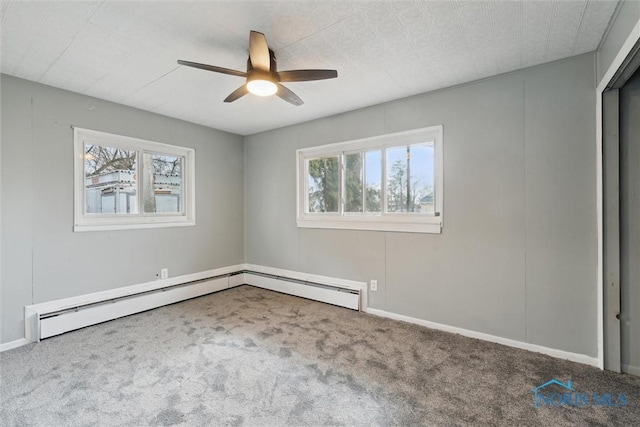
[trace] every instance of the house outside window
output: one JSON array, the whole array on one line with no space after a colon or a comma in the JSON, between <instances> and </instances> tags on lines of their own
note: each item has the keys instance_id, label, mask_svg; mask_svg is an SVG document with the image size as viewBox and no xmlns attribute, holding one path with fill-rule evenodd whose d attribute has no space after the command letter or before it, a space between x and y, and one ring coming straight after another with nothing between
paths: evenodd
<instances>
[{"instance_id":1,"label":"house outside window","mask_svg":"<svg viewBox=\"0 0 640 427\"><path fill-rule=\"evenodd\" d=\"M304 228L329 228L428 233L441 233L443 221L443 129L441 125L420 129L298 150L297 155L297 226Z\"/></svg>"},{"instance_id":2,"label":"house outside window","mask_svg":"<svg viewBox=\"0 0 640 427\"><path fill-rule=\"evenodd\" d=\"M182 226L195 225L194 179L195 175L195 150L187 148L79 128L74 128L75 174L74 231L89 231Z\"/></svg>"}]
</instances>

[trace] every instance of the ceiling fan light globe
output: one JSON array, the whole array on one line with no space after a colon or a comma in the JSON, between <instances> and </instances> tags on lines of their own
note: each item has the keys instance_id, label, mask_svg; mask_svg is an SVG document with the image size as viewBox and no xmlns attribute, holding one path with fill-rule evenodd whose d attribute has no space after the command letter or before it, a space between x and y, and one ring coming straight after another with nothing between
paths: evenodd
<instances>
[{"instance_id":1,"label":"ceiling fan light globe","mask_svg":"<svg viewBox=\"0 0 640 427\"><path fill-rule=\"evenodd\" d=\"M248 82L247 84L247 88L249 92L255 95L262 96L269 96L274 95L277 91L277 86L272 81L259 79L255 79Z\"/></svg>"}]
</instances>

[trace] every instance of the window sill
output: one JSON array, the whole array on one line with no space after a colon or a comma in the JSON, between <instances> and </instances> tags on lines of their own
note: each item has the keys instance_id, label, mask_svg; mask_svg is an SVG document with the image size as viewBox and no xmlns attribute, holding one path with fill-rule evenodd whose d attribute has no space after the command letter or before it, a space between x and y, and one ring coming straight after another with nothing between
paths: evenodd
<instances>
[{"instance_id":1,"label":"window sill","mask_svg":"<svg viewBox=\"0 0 640 427\"><path fill-rule=\"evenodd\" d=\"M349 219L349 217L342 217L339 219L328 219L324 218L304 219L298 219L297 224L298 228L337 229L375 231L387 231L392 232L415 233L442 234L442 225L438 218L434 221L431 217L429 221L394 221L376 218L376 220L358 218Z\"/></svg>"},{"instance_id":2,"label":"window sill","mask_svg":"<svg viewBox=\"0 0 640 427\"><path fill-rule=\"evenodd\" d=\"M191 220L185 221L175 221L153 222L133 222L94 224L75 224L73 232L107 231L127 230L136 229L165 228L172 227L180 227L195 226L195 221Z\"/></svg>"}]
</instances>

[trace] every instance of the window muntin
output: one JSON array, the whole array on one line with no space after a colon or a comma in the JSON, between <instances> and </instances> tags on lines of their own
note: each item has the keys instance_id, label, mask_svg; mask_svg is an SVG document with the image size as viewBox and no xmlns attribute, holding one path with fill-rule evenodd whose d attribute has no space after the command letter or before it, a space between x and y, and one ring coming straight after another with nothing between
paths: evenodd
<instances>
[{"instance_id":1,"label":"window muntin","mask_svg":"<svg viewBox=\"0 0 640 427\"><path fill-rule=\"evenodd\" d=\"M442 125L429 128L298 150L298 227L363 229L414 232L441 232L442 222ZM317 200L332 200L329 210L327 203L322 204Z\"/></svg>"},{"instance_id":2,"label":"window muntin","mask_svg":"<svg viewBox=\"0 0 640 427\"><path fill-rule=\"evenodd\" d=\"M192 149L84 129L75 128L74 133L76 158L75 175L75 186L74 231L86 231L195 225L194 181L195 175L195 151Z\"/></svg>"}]
</instances>

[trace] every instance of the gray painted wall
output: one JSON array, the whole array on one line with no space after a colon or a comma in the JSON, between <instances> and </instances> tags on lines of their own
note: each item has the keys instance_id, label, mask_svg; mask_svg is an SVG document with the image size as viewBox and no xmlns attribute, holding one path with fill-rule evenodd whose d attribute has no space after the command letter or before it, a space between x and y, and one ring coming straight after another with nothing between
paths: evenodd
<instances>
[{"instance_id":1,"label":"gray painted wall","mask_svg":"<svg viewBox=\"0 0 640 427\"><path fill-rule=\"evenodd\" d=\"M378 279L378 292L370 294L370 306L400 314L572 352L596 356L596 207L594 54L586 55L478 82L255 135L245 137L245 249L247 262L257 264L362 281ZM444 124L444 229L442 235L338 230L297 229L295 219L295 149L439 124Z\"/></svg>"},{"instance_id":2,"label":"gray painted wall","mask_svg":"<svg viewBox=\"0 0 640 427\"><path fill-rule=\"evenodd\" d=\"M632 371L636 373L640 372L640 262L640 194L640 127L640 71L639 69L620 91L620 250L621 332L621 364L633 367Z\"/></svg>"},{"instance_id":3,"label":"gray painted wall","mask_svg":"<svg viewBox=\"0 0 640 427\"><path fill-rule=\"evenodd\" d=\"M608 32L597 53L597 58L596 62L597 70L597 84L599 85L606 72L611 65L624 43L640 20L640 1L636 0L623 0L614 19L611 23Z\"/></svg>"},{"instance_id":4,"label":"gray painted wall","mask_svg":"<svg viewBox=\"0 0 640 427\"><path fill-rule=\"evenodd\" d=\"M2 75L2 343L22 337L22 309L24 305L154 280L159 268L168 267L172 276L243 262L364 281L378 279L379 291L370 295L371 307L531 343L596 356L596 253L594 56L589 54L552 64L252 136L241 137ZM295 222L295 149L398 131L443 123L445 135L445 227L442 235L335 230L297 229ZM72 233L72 125L191 147L197 149L197 227L86 233ZM244 230L240 213L245 212Z\"/></svg>"},{"instance_id":5,"label":"gray painted wall","mask_svg":"<svg viewBox=\"0 0 640 427\"><path fill-rule=\"evenodd\" d=\"M3 75L1 79L2 93L2 171L2 259L1 342L5 343L24 337L23 306L31 304L156 280L160 268L168 267L171 277L243 262L243 143L239 136ZM177 145L196 148L196 226L164 229L73 233L73 136L71 125Z\"/></svg>"}]
</instances>

